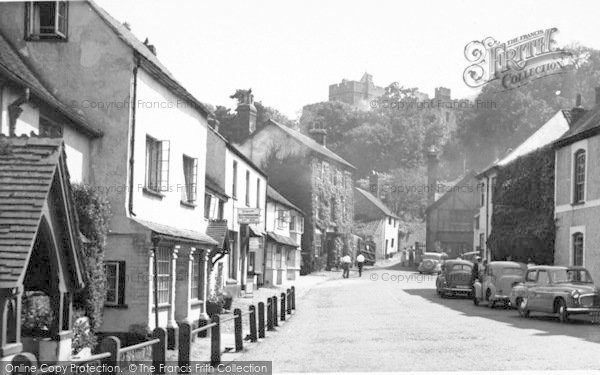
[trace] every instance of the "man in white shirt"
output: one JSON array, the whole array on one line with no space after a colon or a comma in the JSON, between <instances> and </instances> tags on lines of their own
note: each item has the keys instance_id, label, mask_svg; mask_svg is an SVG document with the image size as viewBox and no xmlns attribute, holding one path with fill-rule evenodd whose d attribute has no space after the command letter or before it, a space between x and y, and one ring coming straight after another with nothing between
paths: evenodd
<instances>
[{"instance_id":1,"label":"man in white shirt","mask_svg":"<svg viewBox=\"0 0 600 375\"><path fill-rule=\"evenodd\" d=\"M358 267L359 277L363 276L362 275L362 271L364 262L365 262L365 258L362 253L359 253L359 254L356 259Z\"/></svg>"},{"instance_id":2,"label":"man in white shirt","mask_svg":"<svg viewBox=\"0 0 600 375\"><path fill-rule=\"evenodd\" d=\"M343 278L349 278L349 268L352 261L351 260L350 256L347 254L342 257L343 274Z\"/></svg>"}]
</instances>

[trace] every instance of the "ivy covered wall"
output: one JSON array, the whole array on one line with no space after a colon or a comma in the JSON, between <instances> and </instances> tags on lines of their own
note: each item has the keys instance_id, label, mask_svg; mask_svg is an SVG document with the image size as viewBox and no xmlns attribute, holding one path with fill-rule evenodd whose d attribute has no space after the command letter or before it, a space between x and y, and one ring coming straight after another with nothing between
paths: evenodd
<instances>
[{"instance_id":1,"label":"ivy covered wall","mask_svg":"<svg viewBox=\"0 0 600 375\"><path fill-rule=\"evenodd\" d=\"M553 264L554 254L555 225L554 212L554 166L555 162L554 151L551 147L546 147L518 159L499 170L492 196L493 209L492 220L492 230L487 243L492 253L493 260L504 260L509 256L515 261L526 262L530 259L537 264Z\"/></svg>"},{"instance_id":2,"label":"ivy covered wall","mask_svg":"<svg viewBox=\"0 0 600 375\"><path fill-rule=\"evenodd\" d=\"M322 234L322 250L314 260L313 269L322 269L330 266L346 253L352 255L354 246L351 234L353 225L354 211L354 193L353 188L354 184L351 172L335 164L314 156L311 158L312 184L312 202L311 223L313 231L319 230ZM318 239L313 239L313 249L316 245ZM335 232L340 235L331 235Z\"/></svg>"}]
</instances>

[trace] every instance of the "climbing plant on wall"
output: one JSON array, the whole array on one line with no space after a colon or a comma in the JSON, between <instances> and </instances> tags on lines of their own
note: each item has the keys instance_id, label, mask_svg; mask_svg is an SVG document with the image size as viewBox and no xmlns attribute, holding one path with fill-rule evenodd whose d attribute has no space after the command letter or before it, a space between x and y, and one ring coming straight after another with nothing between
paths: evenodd
<instances>
[{"instance_id":1,"label":"climbing plant on wall","mask_svg":"<svg viewBox=\"0 0 600 375\"><path fill-rule=\"evenodd\" d=\"M83 247L85 254L85 266L87 277L85 288L74 299L74 308L77 314L87 316L89 320L89 327L76 324L74 328L73 351L75 352L85 347L93 348L97 342L94 333L101 327L103 309L106 297L106 276L104 266L104 252L109 226L109 221L111 214L110 205L106 197L99 194L97 190L87 185L73 184L72 190L79 221L79 229L87 240Z\"/></svg>"},{"instance_id":2,"label":"climbing plant on wall","mask_svg":"<svg viewBox=\"0 0 600 375\"><path fill-rule=\"evenodd\" d=\"M554 212L554 150L550 147L546 147L518 159L499 170L492 196L493 205L492 224L492 230L487 243L492 252L493 260L503 260L509 257L516 261L526 262L530 259L537 264L553 264L554 254L555 225Z\"/></svg>"}]
</instances>

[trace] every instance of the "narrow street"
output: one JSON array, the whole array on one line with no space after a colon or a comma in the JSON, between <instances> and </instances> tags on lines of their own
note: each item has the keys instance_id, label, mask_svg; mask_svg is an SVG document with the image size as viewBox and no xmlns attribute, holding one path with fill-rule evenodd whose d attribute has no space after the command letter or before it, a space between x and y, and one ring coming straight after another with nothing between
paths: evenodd
<instances>
[{"instance_id":1,"label":"narrow street","mask_svg":"<svg viewBox=\"0 0 600 375\"><path fill-rule=\"evenodd\" d=\"M275 372L393 371L524 370L541 370L600 369L600 358L596 355L600 349L600 327L582 319L561 325L554 316L535 315L528 319L520 318L515 310L497 308L492 310L484 306L477 307L468 299L442 299L435 294L435 277L393 267L368 269L360 279L354 270L350 279L335 279L317 285L298 303L296 316L280 325L277 333L271 333L267 339L252 347L236 360L272 360Z\"/></svg>"}]
</instances>

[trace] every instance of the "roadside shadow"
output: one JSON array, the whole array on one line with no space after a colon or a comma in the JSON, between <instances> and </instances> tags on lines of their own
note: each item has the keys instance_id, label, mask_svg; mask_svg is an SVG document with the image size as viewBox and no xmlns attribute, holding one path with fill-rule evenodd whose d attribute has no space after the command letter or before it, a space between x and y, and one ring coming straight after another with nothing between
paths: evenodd
<instances>
[{"instance_id":1,"label":"roadside shadow","mask_svg":"<svg viewBox=\"0 0 600 375\"><path fill-rule=\"evenodd\" d=\"M417 269L417 265L411 266L403 266L401 262L399 260L398 263L390 264L392 265L379 266L376 264L373 266L365 267L366 270L373 270L371 271L384 270L402 271L411 272L418 272Z\"/></svg>"},{"instance_id":2,"label":"roadside shadow","mask_svg":"<svg viewBox=\"0 0 600 375\"><path fill-rule=\"evenodd\" d=\"M507 324L522 329L533 329L542 331L534 334L538 336L550 336L563 335L570 336L596 343L600 343L600 325L592 322L590 318L586 315L575 316L570 319L568 323L560 323L555 315L539 313L532 313L530 318L526 318L520 317L515 309L500 306L493 309L489 308L486 303L481 303L480 306L475 306L471 299L457 297L443 298L437 295L435 289L429 288L423 288L419 289L404 289L403 291L410 295L417 296L429 301L454 310L464 315L493 320Z\"/></svg>"}]
</instances>

